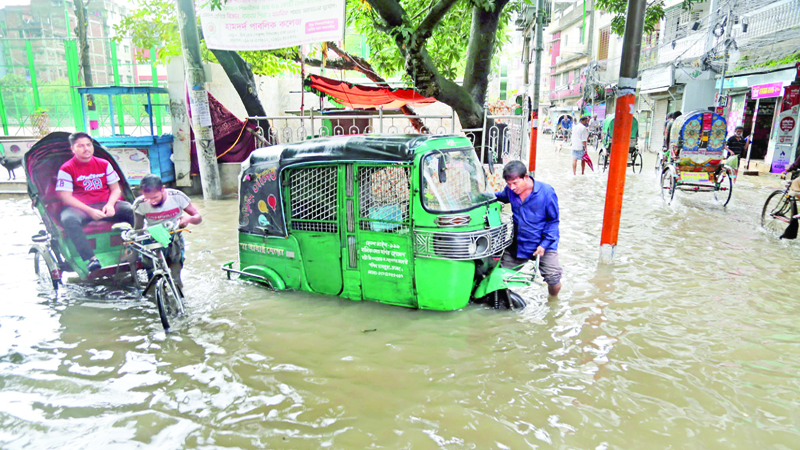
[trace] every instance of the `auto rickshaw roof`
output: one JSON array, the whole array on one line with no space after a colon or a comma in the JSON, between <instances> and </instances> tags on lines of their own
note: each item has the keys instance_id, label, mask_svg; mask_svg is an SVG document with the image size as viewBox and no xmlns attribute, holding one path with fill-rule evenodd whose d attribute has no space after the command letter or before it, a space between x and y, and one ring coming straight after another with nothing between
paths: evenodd
<instances>
[{"instance_id":1,"label":"auto rickshaw roof","mask_svg":"<svg viewBox=\"0 0 800 450\"><path fill-rule=\"evenodd\" d=\"M448 138L467 139L461 136L421 135L358 135L356 136L341 136L315 139L293 144L280 144L255 150L249 157L249 164L254 165L261 163L274 163L279 160L279 166L284 167L299 163L324 162L364 161L387 162L404 162L413 161L417 150L427 142L436 139Z\"/></svg>"}]
</instances>

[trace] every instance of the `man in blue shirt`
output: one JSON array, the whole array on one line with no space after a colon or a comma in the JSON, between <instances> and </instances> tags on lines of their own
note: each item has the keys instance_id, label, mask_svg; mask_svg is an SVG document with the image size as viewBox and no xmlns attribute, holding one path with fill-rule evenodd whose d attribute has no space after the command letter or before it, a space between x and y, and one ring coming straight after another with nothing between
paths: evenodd
<instances>
[{"instance_id":1,"label":"man in blue shirt","mask_svg":"<svg viewBox=\"0 0 800 450\"><path fill-rule=\"evenodd\" d=\"M550 296L557 296L561 288L561 281L562 270L559 264L557 252L559 237L559 213L558 200L554 189L549 185L540 181L535 182L528 174L526 166L520 161L511 161L503 168L503 176L507 184L505 189L494 194L500 202L511 204L515 229L515 241L504 253L501 262L502 267L514 268L523 264L534 257L539 257L539 267L541 274L548 286Z\"/></svg>"}]
</instances>

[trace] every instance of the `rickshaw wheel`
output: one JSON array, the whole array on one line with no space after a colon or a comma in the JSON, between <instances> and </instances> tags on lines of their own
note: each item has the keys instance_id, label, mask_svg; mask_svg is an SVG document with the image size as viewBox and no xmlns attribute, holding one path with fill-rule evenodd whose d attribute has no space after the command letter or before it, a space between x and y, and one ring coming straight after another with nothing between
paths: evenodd
<instances>
[{"instance_id":1,"label":"rickshaw wheel","mask_svg":"<svg viewBox=\"0 0 800 450\"><path fill-rule=\"evenodd\" d=\"M607 170L609 161L608 160L608 153L604 150L606 149L601 149L598 159L598 165L603 168L602 169L603 173Z\"/></svg>"},{"instance_id":2,"label":"rickshaw wheel","mask_svg":"<svg viewBox=\"0 0 800 450\"><path fill-rule=\"evenodd\" d=\"M40 252L37 248L34 252L34 270L38 278L39 285L51 293L57 294L58 286L61 282L60 278L57 279L52 276L54 272L58 271L58 268L50 263L48 258Z\"/></svg>"},{"instance_id":3,"label":"rickshaw wheel","mask_svg":"<svg viewBox=\"0 0 800 450\"><path fill-rule=\"evenodd\" d=\"M643 166L643 158L641 152L638 151L637 150L632 159L632 169L633 173L638 174L642 172Z\"/></svg>"},{"instance_id":4,"label":"rickshaw wheel","mask_svg":"<svg viewBox=\"0 0 800 450\"><path fill-rule=\"evenodd\" d=\"M162 325L167 333L171 331L170 319L174 319L180 314L181 308L179 303L181 300L178 292L175 292L172 287L167 281L166 277L161 275L156 282L156 301Z\"/></svg>"},{"instance_id":5,"label":"rickshaw wheel","mask_svg":"<svg viewBox=\"0 0 800 450\"><path fill-rule=\"evenodd\" d=\"M777 235L781 235L789 225L791 218L791 205L786 196L784 191L780 190L776 190L769 195L762 210L761 221L762 227L772 233Z\"/></svg>"},{"instance_id":6,"label":"rickshaw wheel","mask_svg":"<svg viewBox=\"0 0 800 450\"><path fill-rule=\"evenodd\" d=\"M674 197L676 185L676 182L673 169L670 167L668 167L663 170L661 180L661 195L663 200L670 204Z\"/></svg>"},{"instance_id":7,"label":"rickshaw wheel","mask_svg":"<svg viewBox=\"0 0 800 450\"><path fill-rule=\"evenodd\" d=\"M657 152L655 168L656 176L657 176L662 173L663 169L664 169L663 165L664 161L664 156L663 152Z\"/></svg>"},{"instance_id":8,"label":"rickshaw wheel","mask_svg":"<svg viewBox=\"0 0 800 450\"><path fill-rule=\"evenodd\" d=\"M732 180L724 169L720 174L716 176L716 185L713 193L716 202L721 204L722 206L726 206L729 202L732 196L732 192L733 184Z\"/></svg>"}]
</instances>

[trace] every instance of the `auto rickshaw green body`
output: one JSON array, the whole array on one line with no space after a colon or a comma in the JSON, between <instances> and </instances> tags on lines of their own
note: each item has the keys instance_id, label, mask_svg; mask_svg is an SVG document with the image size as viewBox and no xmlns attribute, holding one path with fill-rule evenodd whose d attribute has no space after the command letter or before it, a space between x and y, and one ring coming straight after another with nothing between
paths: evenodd
<instances>
[{"instance_id":1,"label":"auto rickshaw green body","mask_svg":"<svg viewBox=\"0 0 800 450\"><path fill-rule=\"evenodd\" d=\"M239 196L239 271L230 262L222 268L239 274L245 279L266 283L276 290L293 289L428 310L457 310L467 305L477 285L496 265L500 255L513 239L513 226L510 216L501 215L501 205L486 189L484 172L470 141L462 136L392 135L388 136L353 136L311 140L299 144L277 145L256 150L242 166Z\"/></svg>"}]
</instances>

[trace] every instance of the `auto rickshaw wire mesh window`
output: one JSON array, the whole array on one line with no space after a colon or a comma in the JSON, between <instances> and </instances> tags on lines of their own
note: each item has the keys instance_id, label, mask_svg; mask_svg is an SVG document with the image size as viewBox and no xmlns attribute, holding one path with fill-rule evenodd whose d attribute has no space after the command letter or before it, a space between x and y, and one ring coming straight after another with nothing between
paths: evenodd
<instances>
[{"instance_id":1,"label":"auto rickshaw wire mesh window","mask_svg":"<svg viewBox=\"0 0 800 450\"><path fill-rule=\"evenodd\" d=\"M337 167L317 167L293 170L290 175L291 223L291 228L295 230L326 232L338 232L337 201Z\"/></svg>"},{"instance_id":2,"label":"auto rickshaw wire mesh window","mask_svg":"<svg viewBox=\"0 0 800 450\"><path fill-rule=\"evenodd\" d=\"M410 194L410 170L408 166L360 167L358 171L359 195L359 226L361 230L397 233L408 229Z\"/></svg>"}]
</instances>

